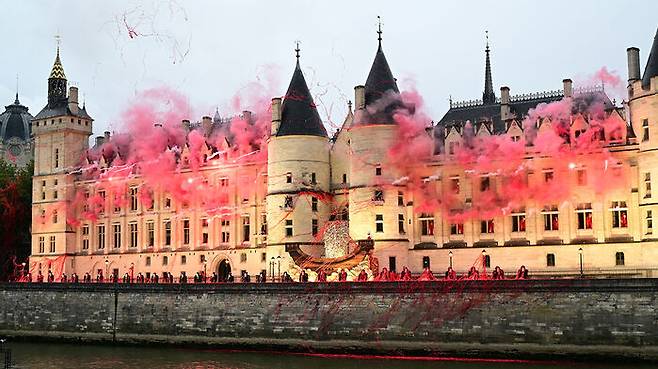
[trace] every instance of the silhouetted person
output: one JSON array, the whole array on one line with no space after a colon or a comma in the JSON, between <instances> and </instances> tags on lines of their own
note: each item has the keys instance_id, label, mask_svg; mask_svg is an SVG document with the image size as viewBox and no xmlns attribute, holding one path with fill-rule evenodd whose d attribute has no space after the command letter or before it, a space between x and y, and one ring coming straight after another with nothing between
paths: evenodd
<instances>
[{"instance_id":1,"label":"silhouetted person","mask_svg":"<svg viewBox=\"0 0 658 369\"><path fill-rule=\"evenodd\" d=\"M299 276L299 282L303 283L308 282L308 275L304 269L302 269Z\"/></svg>"},{"instance_id":2,"label":"silhouetted person","mask_svg":"<svg viewBox=\"0 0 658 369\"><path fill-rule=\"evenodd\" d=\"M68 282L68 278L66 274L67 273L62 273L60 280L61 283L66 283Z\"/></svg>"},{"instance_id":3,"label":"silhouetted person","mask_svg":"<svg viewBox=\"0 0 658 369\"><path fill-rule=\"evenodd\" d=\"M364 282L368 281L368 275L364 268L363 268L357 277L357 281L360 282Z\"/></svg>"},{"instance_id":4,"label":"silhouetted person","mask_svg":"<svg viewBox=\"0 0 658 369\"><path fill-rule=\"evenodd\" d=\"M505 275L503 269L498 266L496 266L492 274L492 278L495 280L501 280L505 279Z\"/></svg>"},{"instance_id":5,"label":"silhouetted person","mask_svg":"<svg viewBox=\"0 0 658 369\"><path fill-rule=\"evenodd\" d=\"M44 279L44 277L41 271L39 269L37 277L37 282L39 283L43 283Z\"/></svg>"},{"instance_id":6,"label":"silhouetted person","mask_svg":"<svg viewBox=\"0 0 658 369\"><path fill-rule=\"evenodd\" d=\"M517 272L516 279L528 279L528 271L524 265L522 265L518 270Z\"/></svg>"},{"instance_id":7,"label":"silhouetted person","mask_svg":"<svg viewBox=\"0 0 658 369\"><path fill-rule=\"evenodd\" d=\"M317 282L325 282L327 281L327 277L326 273L322 268L318 273L317 278Z\"/></svg>"},{"instance_id":8,"label":"silhouetted person","mask_svg":"<svg viewBox=\"0 0 658 369\"><path fill-rule=\"evenodd\" d=\"M457 278L456 272L455 271L452 267L448 267L447 271L445 273L445 279L448 280L456 280Z\"/></svg>"},{"instance_id":9,"label":"silhouetted person","mask_svg":"<svg viewBox=\"0 0 658 369\"><path fill-rule=\"evenodd\" d=\"M343 269L341 269L338 274L338 280L341 282L346 282L347 280L347 272Z\"/></svg>"}]
</instances>

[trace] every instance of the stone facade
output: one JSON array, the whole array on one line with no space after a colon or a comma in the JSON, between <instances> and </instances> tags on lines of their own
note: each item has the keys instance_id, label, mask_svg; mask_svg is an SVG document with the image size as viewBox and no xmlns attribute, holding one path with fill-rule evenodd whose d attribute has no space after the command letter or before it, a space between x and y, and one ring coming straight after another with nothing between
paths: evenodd
<instances>
[{"instance_id":1,"label":"stone facade","mask_svg":"<svg viewBox=\"0 0 658 369\"><path fill-rule=\"evenodd\" d=\"M166 343L205 346L367 353L396 353L430 355L482 355L506 357L563 356L571 360L588 357L658 360L657 279L599 280L577 280L513 281L471 281L451 283L355 283L178 285L42 284L3 285L0 289L0 333L4 336L130 343Z\"/></svg>"},{"instance_id":2,"label":"stone facade","mask_svg":"<svg viewBox=\"0 0 658 369\"><path fill-rule=\"evenodd\" d=\"M535 276L578 276L581 264L586 274L606 276L655 276L658 271L658 241L654 235L652 215L658 210L651 188L653 178L658 178L658 81L656 75L646 87L636 76L629 79L629 99L625 107L613 107L606 113L623 121L627 129L614 137L604 137L607 151L622 164L614 169L628 179L628 185L598 196L585 185L576 166L554 174L562 183L576 189L575 198L558 204L528 203L521 210L489 219L471 219L455 224L441 209L427 215L419 209L419 201L405 184L397 182L402 175L395 168L379 167L399 133L395 124L357 124L355 117L367 113L366 98L372 86L356 86L354 115L351 110L341 128L332 139L321 134L277 134L281 126L286 102L275 98L272 107L272 133L267 146L267 163L241 165L203 166L200 172L229 197L229 206L238 209L225 217L212 219L200 209L170 200L165 193L154 193L154 207L146 208L131 191L142 183L139 175L127 182L122 193L105 193L101 182L80 180L72 168L78 168L92 131L92 119L77 116L77 89L69 92L67 114L34 119L31 127L35 137L35 165L31 270L45 272L57 263L56 273L126 273L187 273L188 277L199 271L211 273L230 266L235 276L239 270L254 275L265 269L269 275L300 269L285 250L287 244L300 243L309 255L320 257L326 254L315 233L332 219L349 219L349 235L354 242L371 238L375 241L374 255L380 266L400 271L405 265L418 274L425 266L441 272L451 264L461 274L481 258L484 249L491 266L498 265L511 273L524 263ZM478 204L482 178L458 167L450 150L443 150L420 168L437 199L455 195L465 204ZM97 221L79 220L82 209L72 205L77 195L94 196L102 192L105 196ZM526 177L530 184L546 181L553 164L528 146L527 159L535 169ZM509 97L509 89L504 86L500 108L512 138L523 134L520 119L508 111L512 102L527 102ZM464 140L463 133L452 126L440 139L447 147ZM494 175L487 178L487 187L496 192L505 186L505 179ZM252 193L243 194L240 184L244 177L258 184ZM577 93L566 79L561 94L548 96L570 97ZM571 137L587 128L587 123L574 118ZM578 227L578 216L586 210L589 227ZM130 206L116 207L117 198L128 198ZM481 125L476 136L490 135L485 125ZM386 64L380 44L376 61ZM514 218L523 220L523 229L514 229ZM327 195L331 201L317 201L319 195ZM590 209L578 209L579 203L590 204ZM191 175L189 170L181 170L181 178ZM102 168L108 167L102 158L97 164ZM628 64L639 68L639 61ZM211 120L204 118L204 128Z\"/></svg>"}]
</instances>

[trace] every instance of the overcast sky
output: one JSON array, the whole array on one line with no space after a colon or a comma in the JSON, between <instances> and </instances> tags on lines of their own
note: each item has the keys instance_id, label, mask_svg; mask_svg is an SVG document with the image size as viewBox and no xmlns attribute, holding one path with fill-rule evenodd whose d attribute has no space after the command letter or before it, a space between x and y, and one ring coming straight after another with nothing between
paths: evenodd
<instances>
[{"instance_id":1,"label":"overcast sky","mask_svg":"<svg viewBox=\"0 0 658 369\"><path fill-rule=\"evenodd\" d=\"M490 35L494 88L498 96L500 86L507 85L513 94L559 89L563 78L582 80L604 66L626 79L626 47L639 46L643 69L657 27L658 1L556 1L354 1L327 0L323 1L187 1L177 0L114 1L70 0L16 1L0 0L4 15L0 27L3 48L0 75L0 103L9 104L14 100L17 73L20 98L34 116L45 104L48 77L55 55L55 34L62 35L61 57L69 82L77 85L95 122L94 134L119 127L121 113L140 90L166 85L184 94L195 110L190 119L197 120L219 107L222 116L231 115L229 100L251 82L274 76L273 92L283 96L294 67L294 42L300 39L303 69L325 121L339 124L345 115L347 99L353 99L353 87L365 82L377 45L376 24L378 15L382 16L384 50L394 74L404 87L412 81L424 98L431 116L438 121L447 109L450 94L456 100L480 98L483 90L485 29Z\"/></svg>"}]
</instances>

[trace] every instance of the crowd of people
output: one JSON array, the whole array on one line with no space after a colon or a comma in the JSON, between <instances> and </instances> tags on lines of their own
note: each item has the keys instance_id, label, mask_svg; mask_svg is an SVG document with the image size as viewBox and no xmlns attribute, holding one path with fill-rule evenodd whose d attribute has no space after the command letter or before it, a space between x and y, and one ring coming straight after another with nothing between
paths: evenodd
<instances>
[{"instance_id":1,"label":"crowd of people","mask_svg":"<svg viewBox=\"0 0 658 369\"><path fill-rule=\"evenodd\" d=\"M414 277L409 269L405 266L400 273L385 268L371 277L364 268L358 275L350 280L357 282L375 281L379 282L396 281L427 281L486 280L496 280L513 279L522 280L530 278L528 270L523 264L517 271L515 275L506 275L503 269L497 265L489 275L486 269L480 271L474 266L460 276L452 267L448 267L444 274L438 278L427 266L418 276ZM161 277L156 273L149 273L145 275L141 272L134 276L126 272L120 279L118 273L111 273L108 278L104 277L102 270L99 270L93 279L94 283L153 284L166 283L170 284L176 282L173 274L169 272L163 272ZM236 281L230 272L221 278L215 271L209 278L203 270L195 273L191 280L183 270L177 279L179 284L194 283L232 283ZM42 283L55 283L55 275L49 269L45 277L40 270L34 280L30 272L26 274L24 281ZM63 272L58 282L65 283L79 283L81 278L75 273L69 275ZM285 271L280 277L270 278L270 282L294 283L293 277ZM348 272L344 269L338 269L336 278L332 278L333 281L348 282ZM316 282L329 282L328 275L324 269L320 269L317 273ZM265 283L269 281L265 271L262 271L255 276L255 283ZM310 281L306 270L301 270L298 279L298 283L305 283ZM240 283L251 283L251 277L246 271L242 271L239 279ZM82 278L82 283L92 283L92 277L91 273L85 273Z\"/></svg>"}]
</instances>

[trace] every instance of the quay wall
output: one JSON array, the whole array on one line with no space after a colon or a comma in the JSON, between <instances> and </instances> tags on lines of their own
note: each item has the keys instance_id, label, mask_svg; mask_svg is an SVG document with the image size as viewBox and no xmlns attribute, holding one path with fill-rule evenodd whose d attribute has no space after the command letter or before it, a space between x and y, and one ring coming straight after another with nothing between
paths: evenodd
<instances>
[{"instance_id":1,"label":"quay wall","mask_svg":"<svg viewBox=\"0 0 658 369\"><path fill-rule=\"evenodd\" d=\"M171 344L203 347L372 354L511 357L658 361L658 279L576 279L562 280L353 283L261 284L122 285L114 284L0 284L0 335L12 339L96 342L119 344Z\"/></svg>"}]
</instances>

